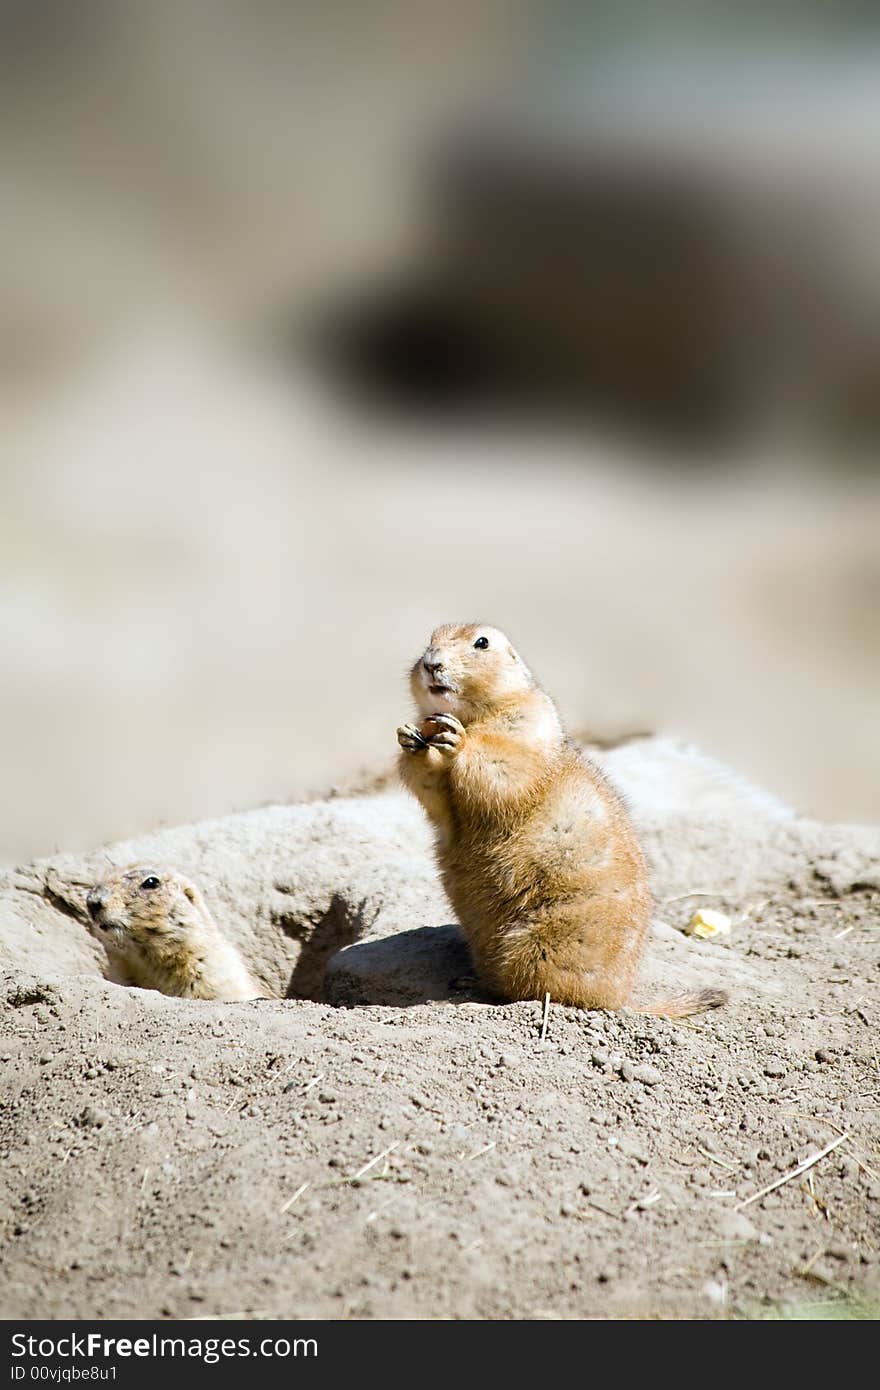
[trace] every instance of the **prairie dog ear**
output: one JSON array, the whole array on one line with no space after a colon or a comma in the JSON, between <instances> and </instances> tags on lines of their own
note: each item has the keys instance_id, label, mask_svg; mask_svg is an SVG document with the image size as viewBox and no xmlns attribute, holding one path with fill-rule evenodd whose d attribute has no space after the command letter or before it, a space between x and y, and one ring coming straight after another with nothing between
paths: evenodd
<instances>
[{"instance_id":1,"label":"prairie dog ear","mask_svg":"<svg viewBox=\"0 0 880 1390\"><path fill-rule=\"evenodd\" d=\"M196 903L197 901L197 891L190 883L183 886L183 893L191 902Z\"/></svg>"}]
</instances>

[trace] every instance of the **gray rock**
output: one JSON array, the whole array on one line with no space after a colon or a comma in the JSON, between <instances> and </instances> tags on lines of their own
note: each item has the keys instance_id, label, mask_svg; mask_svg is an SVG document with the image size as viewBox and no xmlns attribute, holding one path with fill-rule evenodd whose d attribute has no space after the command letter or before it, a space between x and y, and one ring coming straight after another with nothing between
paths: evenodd
<instances>
[{"instance_id":1,"label":"gray rock","mask_svg":"<svg viewBox=\"0 0 880 1390\"><path fill-rule=\"evenodd\" d=\"M728 1287L725 1280L711 1280L705 1282L702 1287L702 1293L711 1304L718 1307L722 1307L726 1306L728 1299Z\"/></svg>"},{"instance_id":2,"label":"gray rock","mask_svg":"<svg viewBox=\"0 0 880 1390\"><path fill-rule=\"evenodd\" d=\"M639 1142L623 1136L618 1138L617 1148L619 1152L643 1165L647 1165L649 1161L649 1157L643 1146Z\"/></svg>"},{"instance_id":3,"label":"gray rock","mask_svg":"<svg viewBox=\"0 0 880 1390\"><path fill-rule=\"evenodd\" d=\"M825 1255L842 1262L849 1261L853 1256L853 1250L842 1242L834 1242L826 1247Z\"/></svg>"},{"instance_id":4,"label":"gray rock","mask_svg":"<svg viewBox=\"0 0 880 1390\"><path fill-rule=\"evenodd\" d=\"M110 1121L111 1117L107 1111L98 1106L90 1105L84 1109L79 1118L80 1125L85 1128L102 1128Z\"/></svg>"},{"instance_id":5,"label":"gray rock","mask_svg":"<svg viewBox=\"0 0 880 1390\"><path fill-rule=\"evenodd\" d=\"M633 1078L638 1081L647 1086L652 1087L658 1084L662 1081L662 1074L656 1067L646 1063L637 1065L633 1070Z\"/></svg>"},{"instance_id":6,"label":"gray rock","mask_svg":"<svg viewBox=\"0 0 880 1390\"><path fill-rule=\"evenodd\" d=\"M780 1078L786 1075L789 1069L788 1065L781 1058L769 1058L765 1063L763 1069L764 1075L773 1078Z\"/></svg>"},{"instance_id":7,"label":"gray rock","mask_svg":"<svg viewBox=\"0 0 880 1390\"><path fill-rule=\"evenodd\" d=\"M718 1225L719 1234L724 1240L739 1241L758 1241L759 1234L757 1229L753 1224L743 1213L730 1212L724 1214L720 1219Z\"/></svg>"}]
</instances>

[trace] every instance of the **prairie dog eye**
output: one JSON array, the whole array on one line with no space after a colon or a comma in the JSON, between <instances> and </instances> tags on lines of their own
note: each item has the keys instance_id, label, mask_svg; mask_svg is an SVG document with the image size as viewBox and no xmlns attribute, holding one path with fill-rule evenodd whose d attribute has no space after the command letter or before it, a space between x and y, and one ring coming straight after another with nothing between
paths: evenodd
<instances>
[{"instance_id":1,"label":"prairie dog eye","mask_svg":"<svg viewBox=\"0 0 880 1390\"><path fill-rule=\"evenodd\" d=\"M149 876L140 883L141 889L148 890L152 890L160 887L160 881L158 877L154 876Z\"/></svg>"},{"instance_id":2,"label":"prairie dog eye","mask_svg":"<svg viewBox=\"0 0 880 1390\"><path fill-rule=\"evenodd\" d=\"M489 639L482 635L481 637L477 638L473 645L477 649L487 649L489 646Z\"/></svg>"}]
</instances>

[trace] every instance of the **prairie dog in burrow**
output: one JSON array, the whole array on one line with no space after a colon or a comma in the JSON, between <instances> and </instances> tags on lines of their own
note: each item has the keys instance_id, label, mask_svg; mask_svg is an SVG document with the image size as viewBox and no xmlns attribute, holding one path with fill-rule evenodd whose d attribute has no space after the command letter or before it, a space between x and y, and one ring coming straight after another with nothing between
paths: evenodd
<instances>
[{"instance_id":1,"label":"prairie dog in burrow","mask_svg":"<svg viewBox=\"0 0 880 1390\"><path fill-rule=\"evenodd\" d=\"M221 934L198 888L178 873L145 865L133 865L110 874L87 894L87 906L96 938L105 946L114 982L157 990L167 995L196 999L236 1001L267 997L267 992L254 981L236 948Z\"/></svg>"},{"instance_id":2,"label":"prairie dog in burrow","mask_svg":"<svg viewBox=\"0 0 880 1390\"><path fill-rule=\"evenodd\" d=\"M612 1010L627 1006L641 1013L681 1017L721 1005L728 996L718 988L693 991L653 1002L634 997L634 983L649 931L652 907L646 862L624 803L597 766L567 739L555 707L504 634L491 626L470 623L441 625L411 670L410 684L421 722L398 728L401 779L423 806L435 830L436 853L442 879L470 948L478 976L492 994L506 1000L550 998L563 1005Z\"/></svg>"}]
</instances>

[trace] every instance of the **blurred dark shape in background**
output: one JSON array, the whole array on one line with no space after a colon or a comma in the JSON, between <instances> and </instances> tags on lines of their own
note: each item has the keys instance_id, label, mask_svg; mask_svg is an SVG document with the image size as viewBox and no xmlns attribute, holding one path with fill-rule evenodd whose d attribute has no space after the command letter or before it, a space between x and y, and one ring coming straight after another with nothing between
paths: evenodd
<instances>
[{"instance_id":1,"label":"blurred dark shape in background","mask_svg":"<svg viewBox=\"0 0 880 1390\"><path fill-rule=\"evenodd\" d=\"M116 5L35 2L2 6L2 140L7 196L0 352L9 372L67 359L137 317L174 306L239 328L288 317L298 340L311 318L328 319L320 340L351 376L404 398L563 410L632 427L863 447L876 443L880 390L880 77L873 6L850 4L567 3L443 5L441 13L400 3Z\"/></svg>"},{"instance_id":2,"label":"blurred dark shape in background","mask_svg":"<svg viewBox=\"0 0 880 1390\"><path fill-rule=\"evenodd\" d=\"M583 54L580 73L537 94L531 88L502 111L475 116L439 142L421 172L423 240L420 257L405 281L335 322L327 344L351 380L402 404L473 407L479 400L614 422L617 426L711 440L776 439L853 451L863 465L872 459L880 420L880 73L874 54L858 48L758 54L753 37L746 51L703 46L603 73L593 52Z\"/></svg>"},{"instance_id":3,"label":"blurred dark shape in background","mask_svg":"<svg viewBox=\"0 0 880 1390\"><path fill-rule=\"evenodd\" d=\"M391 0L189 0L189 4L7 0L0 8L0 153L4 175L0 303L0 650L0 761L6 790L0 861L295 794L390 760L405 694L401 673L437 621L481 616L508 628L555 693L568 724L610 738L648 727L692 737L806 810L847 819L880 815L878 437L880 354L880 54L874 5L450 0L436 7Z\"/></svg>"}]
</instances>

